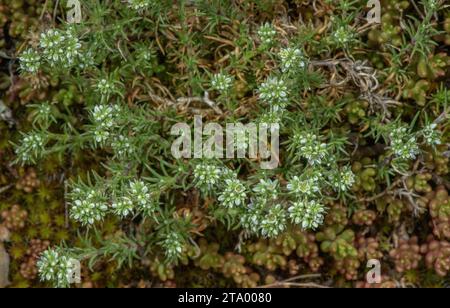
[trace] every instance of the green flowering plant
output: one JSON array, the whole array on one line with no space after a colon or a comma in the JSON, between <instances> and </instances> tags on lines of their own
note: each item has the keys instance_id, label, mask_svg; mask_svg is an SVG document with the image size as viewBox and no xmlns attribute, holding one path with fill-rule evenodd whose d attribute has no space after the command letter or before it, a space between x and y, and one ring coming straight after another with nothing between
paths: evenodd
<instances>
[{"instance_id":1,"label":"green flowering plant","mask_svg":"<svg viewBox=\"0 0 450 308\"><path fill-rule=\"evenodd\" d=\"M445 167L448 150L448 103L450 99L442 75L439 87L417 77L418 58L435 52L439 32L436 28L442 8L440 2L422 1L418 8L423 20L407 15L397 37L404 45L372 46L360 17L364 8L355 1L317 1L312 10L321 10L314 24L304 0L288 6L284 1L219 1L95 0L83 5L84 21L76 25L59 22L42 29L17 56L20 76L38 86L54 79L77 90L78 100L61 100L52 90L44 102L34 96L29 115L30 122L14 143L16 165L56 166L61 170L68 224L77 234L75 240L42 253L37 265L42 281L58 287L69 287L70 257L79 260L93 269L98 262L111 259L120 271L124 264L149 271L163 280L173 280L179 264L206 264L238 285L254 286L255 273L245 265L248 260L265 259L257 264L280 264L280 271L298 272L300 267L290 255L293 251L315 271L327 260L343 262L330 265L335 276L340 274L339 264L352 264L347 270L358 270L367 235L396 215L396 223L409 208L415 219L422 219L428 196L408 186L408 179L430 172L422 186L426 187L433 180L444 186L448 179ZM172 152L175 139L170 130L176 123L195 128L197 115L222 127L229 123L278 125L279 135L279 151L269 152L278 164L274 169L261 169L264 155L224 158L196 157L205 144L189 143L186 147L195 153L194 157L175 157ZM221 253L233 246L240 253L247 241L271 243L264 258ZM397 225L383 227L378 240L387 251L391 244L385 236L401 228ZM251 151L251 140L246 132L243 138L234 138L236 150ZM356 213L371 213L370 228L363 229ZM291 22L290 13L294 9L302 18L302 22ZM205 249L201 239L222 241ZM407 92L423 84L421 95ZM203 131L199 139L206 142L211 136ZM345 278L354 278L355 274L344 273ZM193 131L182 136L189 139Z\"/></svg>"}]
</instances>

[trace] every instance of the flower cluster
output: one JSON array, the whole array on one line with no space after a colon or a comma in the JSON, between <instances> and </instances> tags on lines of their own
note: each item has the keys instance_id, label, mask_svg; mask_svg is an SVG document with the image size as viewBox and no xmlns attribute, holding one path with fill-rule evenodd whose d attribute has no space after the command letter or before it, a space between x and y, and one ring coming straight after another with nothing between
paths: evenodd
<instances>
[{"instance_id":1,"label":"flower cluster","mask_svg":"<svg viewBox=\"0 0 450 308\"><path fill-rule=\"evenodd\" d=\"M113 141L111 143L111 147L116 157L123 158L125 158L130 156L134 153L134 149L135 150L129 137L123 136L124 135L120 135L116 137L115 137Z\"/></svg>"},{"instance_id":2,"label":"flower cluster","mask_svg":"<svg viewBox=\"0 0 450 308\"><path fill-rule=\"evenodd\" d=\"M72 199L70 217L86 226L92 225L98 221L102 221L107 214L111 213L121 218L125 218L136 213L142 214L145 216L152 216L158 209L158 201L157 194L153 194L147 184L140 180L134 180L113 190L113 192L109 192L108 188L92 187L81 184L76 185L68 197Z\"/></svg>"},{"instance_id":3,"label":"flower cluster","mask_svg":"<svg viewBox=\"0 0 450 308\"><path fill-rule=\"evenodd\" d=\"M436 0L425 0L421 2L425 7L428 10L426 11L437 12L439 10L441 3L440 1Z\"/></svg>"},{"instance_id":4,"label":"flower cluster","mask_svg":"<svg viewBox=\"0 0 450 308\"><path fill-rule=\"evenodd\" d=\"M247 197L246 189L243 183L238 179L226 179L225 182L225 189L220 195L218 199L222 204L224 206L228 208L232 208L236 206L244 205L245 201Z\"/></svg>"},{"instance_id":5,"label":"flower cluster","mask_svg":"<svg viewBox=\"0 0 450 308\"><path fill-rule=\"evenodd\" d=\"M334 33L332 37L333 39L337 44L342 46L347 44L351 42L354 38L354 34L352 30L347 26L340 26Z\"/></svg>"},{"instance_id":6,"label":"flower cluster","mask_svg":"<svg viewBox=\"0 0 450 308\"><path fill-rule=\"evenodd\" d=\"M289 96L288 88L284 80L277 77L269 77L265 82L261 84L258 90L260 99L267 103L269 103L274 110L278 110L284 108L288 102Z\"/></svg>"},{"instance_id":7,"label":"flower cluster","mask_svg":"<svg viewBox=\"0 0 450 308\"><path fill-rule=\"evenodd\" d=\"M260 27L258 31L258 35L263 45L271 45L274 43L277 33L277 32L273 25L269 23L266 23Z\"/></svg>"},{"instance_id":8,"label":"flower cluster","mask_svg":"<svg viewBox=\"0 0 450 308\"><path fill-rule=\"evenodd\" d=\"M233 83L233 77L223 73L219 73L219 74L214 75L211 80L211 84L212 88L218 91L223 94L225 93L232 87Z\"/></svg>"},{"instance_id":9,"label":"flower cluster","mask_svg":"<svg viewBox=\"0 0 450 308\"><path fill-rule=\"evenodd\" d=\"M182 236L178 233L171 233L166 236L166 237L161 243L161 245L165 251L167 259L171 261L175 261L179 259L181 257L185 243L185 242Z\"/></svg>"},{"instance_id":10,"label":"flower cluster","mask_svg":"<svg viewBox=\"0 0 450 308\"><path fill-rule=\"evenodd\" d=\"M297 176L294 176L289 182L287 186L287 189L294 194L299 196L306 195L311 196L316 194L321 191L320 190L319 178L315 175L313 175L305 179L302 179Z\"/></svg>"},{"instance_id":11,"label":"flower cluster","mask_svg":"<svg viewBox=\"0 0 450 308\"><path fill-rule=\"evenodd\" d=\"M345 166L340 172L333 172L330 177L331 183L334 189L344 192L351 188L354 183L355 183L355 174L354 174L349 166Z\"/></svg>"},{"instance_id":12,"label":"flower cluster","mask_svg":"<svg viewBox=\"0 0 450 308\"><path fill-rule=\"evenodd\" d=\"M420 152L417 142L416 137L408 132L408 129L403 126L394 129L390 132L389 136L391 143L391 148L395 156L401 159L407 160L411 160L416 158L416 157Z\"/></svg>"},{"instance_id":13,"label":"flower cluster","mask_svg":"<svg viewBox=\"0 0 450 308\"><path fill-rule=\"evenodd\" d=\"M36 132L32 132L27 135L24 135L21 144L15 150L17 156L19 161L23 163L33 162L36 159L42 156L47 141L45 137L42 133Z\"/></svg>"},{"instance_id":14,"label":"flower cluster","mask_svg":"<svg viewBox=\"0 0 450 308\"><path fill-rule=\"evenodd\" d=\"M302 228L306 230L311 229L313 230L318 228L322 224L324 219L324 215L326 211L324 205L314 200L304 200L295 202L288 208L289 217L294 224L301 225Z\"/></svg>"},{"instance_id":15,"label":"flower cluster","mask_svg":"<svg viewBox=\"0 0 450 308\"><path fill-rule=\"evenodd\" d=\"M202 189L207 191L211 190L214 186L218 185L221 179L222 169L214 165L203 163L199 163L195 168L193 173L194 175L194 179L196 186Z\"/></svg>"},{"instance_id":16,"label":"flower cluster","mask_svg":"<svg viewBox=\"0 0 450 308\"><path fill-rule=\"evenodd\" d=\"M306 67L306 60L302 50L301 50L297 48L293 48L289 47L289 48L282 49L279 53L279 56L281 60L281 68L283 72L295 72Z\"/></svg>"},{"instance_id":17,"label":"flower cluster","mask_svg":"<svg viewBox=\"0 0 450 308\"><path fill-rule=\"evenodd\" d=\"M94 134L94 138L97 143L102 144L106 143L109 139L111 135L111 129L115 123L115 116L117 113L116 107L107 105L96 105L91 112L91 121L94 127L93 128Z\"/></svg>"},{"instance_id":18,"label":"flower cluster","mask_svg":"<svg viewBox=\"0 0 450 308\"><path fill-rule=\"evenodd\" d=\"M109 208L104 195L102 192L94 188L84 187L76 187L72 192L73 199L71 203L72 207L71 206L70 214L71 218L81 223L83 226L92 225L97 222L103 220L107 213Z\"/></svg>"},{"instance_id":19,"label":"flower cluster","mask_svg":"<svg viewBox=\"0 0 450 308\"><path fill-rule=\"evenodd\" d=\"M156 55L155 54L154 50L150 47L145 45L140 45L135 51L136 57L138 61L143 62L149 62L154 59Z\"/></svg>"},{"instance_id":20,"label":"flower cluster","mask_svg":"<svg viewBox=\"0 0 450 308\"><path fill-rule=\"evenodd\" d=\"M52 121L54 122L56 121L52 114L52 107L48 102L45 102L35 105L36 109L35 110L35 116L34 121L36 122L47 123Z\"/></svg>"},{"instance_id":21,"label":"flower cluster","mask_svg":"<svg viewBox=\"0 0 450 308\"><path fill-rule=\"evenodd\" d=\"M43 56L52 67L57 67L70 68L80 59L81 53L81 44L71 29L64 31L56 29L51 29L41 34L39 46L42 50Z\"/></svg>"},{"instance_id":22,"label":"flower cluster","mask_svg":"<svg viewBox=\"0 0 450 308\"><path fill-rule=\"evenodd\" d=\"M314 134L305 132L303 133L298 133L294 135L293 142L298 149L300 156L306 158L311 165L321 164L328 155L327 144L321 142L319 137Z\"/></svg>"},{"instance_id":23,"label":"flower cluster","mask_svg":"<svg viewBox=\"0 0 450 308\"><path fill-rule=\"evenodd\" d=\"M141 180L137 180L130 182L128 192L128 198L134 201L137 206L138 210L148 216L150 216L156 211L158 207L158 203L155 196L151 192L149 187Z\"/></svg>"},{"instance_id":24,"label":"flower cluster","mask_svg":"<svg viewBox=\"0 0 450 308\"><path fill-rule=\"evenodd\" d=\"M19 58L21 71L30 73L35 74L40 69L41 65L41 57L38 52L30 48L25 51L21 54Z\"/></svg>"},{"instance_id":25,"label":"flower cluster","mask_svg":"<svg viewBox=\"0 0 450 308\"><path fill-rule=\"evenodd\" d=\"M115 82L113 80L105 79L100 79L97 84L96 87L97 91L104 97L108 97L114 93L117 89L116 88Z\"/></svg>"},{"instance_id":26,"label":"flower cluster","mask_svg":"<svg viewBox=\"0 0 450 308\"><path fill-rule=\"evenodd\" d=\"M272 206L268 209L266 214L262 220L260 224L260 229L261 235L265 237L269 237L273 238L281 234L286 228L287 224L286 213L284 208L281 204L277 204Z\"/></svg>"},{"instance_id":27,"label":"flower cluster","mask_svg":"<svg viewBox=\"0 0 450 308\"><path fill-rule=\"evenodd\" d=\"M95 65L95 60L94 55L92 51L85 51L79 55L78 67L83 70L86 69Z\"/></svg>"},{"instance_id":28,"label":"flower cluster","mask_svg":"<svg viewBox=\"0 0 450 308\"><path fill-rule=\"evenodd\" d=\"M279 184L278 180L267 180L261 179L259 183L254 186L253 191L259 201L266 202L271 200L275 200L278 198L279 190Z\"/></svg>"},{"instance_id":29,"label":"flower cluster","mask_svg":"<svg viewBox=\"0 0 450 308\"><path fill-rule=\"evenodd\" d=\"M132 201L129 197L123 196L119 198L117 198L119 199L112 203L112 207L114 214L122 218L124 218L132 214L134 210L134 205Z\"/></svg>"},{"instance_id":30,"label":"flower cluster","mask_svg":"<svg viewBox=\"0 0 450 308\"><path fill-rule=\"evenodd\" d=\"M154 0L128 0L129 5L132 9L140 11L147 9L153 4Z\"/></svg>"},{"instance_id":31,"label":"flower cluster","mask_svg":"<svg viewBox=\"0 0 450 308\"><path fill-rule=\"evenodd\" d=\"M260 118L260 123L269 125L275 123L280 123L284 112L281 108L281 110L269 110L262 114L262 115Z\"/></svg>"},{"instance_id":32,"label":"flower cluster","mask_svg":"<svg viewBox=\"0 0 450 308\"><path fill-rule=\"evenodd\" d=\"M437 125L434 123L427 125L421 132L423 136L425 141L428 145L433 146L439 145L441 144L441 140L442 134L440 131L436 129Z\"/></svg>"},{"instance_id":33,"label":"flower cluster","mask_svg":"<svg viewBox=\"0 0 450 308\"><path fill-rule=\"evenodd\" d=\"M74 269L74 264L69 256L68 256L63 252L59 250L53 249L49 249L42 253L40 258L37 263L38 272L40 277L42 281L47 281L53 283L56 287L65 288L70 286L72 276Z\"/></svg>"}]
</instances>

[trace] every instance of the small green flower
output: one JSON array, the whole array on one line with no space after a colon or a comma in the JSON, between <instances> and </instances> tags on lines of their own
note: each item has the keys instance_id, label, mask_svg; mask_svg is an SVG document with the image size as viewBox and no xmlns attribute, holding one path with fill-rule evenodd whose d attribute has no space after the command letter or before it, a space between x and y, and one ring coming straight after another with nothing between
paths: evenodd
<instances>
[{"instance_id":1,"label":"small green flower","mask_svg":"<svg viewBox=\"0 0 450 308\"><path fill-rule=\"evenodd\" d=\"M50 249L43 252L36 264L39 274L41 280L46 281L51 283L55 286L59 288L66 288L70 286L72 276L74 269L74 263L69 256L65 255L63 251L59 249Z\"/></svg>"},{"instance_id":2,"label":"small green flower","mask_svg":"<svg viewBox=\"0 0 450 308\"><path fill-rule=\"evenodd\" d=\"M183 253L183 249L185 245L185 241L182 236L177 233L171 233L166 236L166 237L161 243L161 245L165 251L166 257L169 261L173 262L179 259Z\"/></svg>"},{"instance_id":3,"label":"small green flower","mask_svg":"<svg viewBox=\"0 0 450 308\"><path fill-rule=\"evenodd\" d=\"M24 134L22 140L21 144L17 147L16 146L15 152L20 162L25 163L33 162L42 156L47 142L46 135L40 132L33 131L28 134Z\"/></svg>"},{"instance_id":4,"label":"small green flower","mask_svg":"<svg viewBox=\"0 0 450 308\"><path fill-rule=\"evenodd\" d=\"M30 48L25 51L21 54L19 58L20 64L20 70L23 72L34 74L38 72L41 66L41 57L38 52Z\"/></svg>"},{"instance_id":5,"label":"small green flower","mask_svg":"<svg viewBox=\"0 0 450 308\"><path fill-rule=\"evenodd\" d=\"M104 219L109 209L106 198L102 192L94 188L84 187L81 186L74 189L71 194L72 198L70 213L70 217L75 220L79 222L84 226L89 226L94 224Z\"/></svg>"},{"instance_id":6,"label":"small green flower","mask_svg":"<svg viewBox=\"0 0 450 308\"><path fill-rule=\"evenodd\" d=\"M355 182L355 176L350 167L346 166L339 172L333 172L330 177L331 183L334 189L339 190L343 192L347 191Z\"/></svg>"},{"instance_id":7,"label":"small green flower","mask_svg":"<svg viewBox=\"0 0 450 308\"><path fill-rule=\"evenodd\" d=\"M256 195L259 200L264 201L275 200L278 198L279 188L279 184L278 180L267 180L261 179L259 183L254 186L253 191Z\"/></svg>"},{"instance_id":8,"label":"small green flower","mask_svg":"<svg viewBox=\"0 0 450 308\"><path fill-rule=\"evenodd\" d=\"M229 179L225 181L225 190L221 194L218 199L224 207L232 208L236 206L244 205L245 201L247 197L246 189L240 180L236 179Z\"/></svg>"},{"instance_id":9,"label":"small green flower","mask_svg":"<svg viewBox=\"0 0 450 308\"><path fill-rule=\"evenodd\" d=\"M440 131L436 129L437 125L434 123L428 125L422 130L422 134L426 143L431 146L434 146L439 145L442 143L441 138L442 138L442 134Z\"/></svg>"},{"instance_id":10,"label":"small green flower","mask_svg":"<svg viewBox=\"0 0 450 308\"><path fill-rule=\"evenodd\" d=\"M134 205L131 199L127 197L122 197L117 201L112 204L112 207L114 214L122 218L124 218L132 214L134 210Z\"/></svg>"},{"instance_id":11,"label":"small green flower","mask_svg":"<svg viewBox=\"0 0 450 308\"><path fill-rule=\"evenodd\" d=\"M282 233L286 228L287 225L286 212L281 204L277 204L271 207L270 207L267 213L261 222L261 232L262 236L271 238L276 237Z\"/></svg>"},{"instance_id":12,"label":"small green flower","mask_svg":"<svg viewBox=\"0 0 450 308\"><path fill-rule=\"evenodd\" d=\"M411 160L416 158L416 157L420 152L417 142L416 137L408 132L408 129L404 126L393 129L389 135L391 143L391 148L394 153L394 155L401 159L407 160Z\"/></svg>"},{"instance_id":13,"label":"small green flower","mask_svg":"<svg viewBox=\"0 0 450 308\"><path fill-rule=\"evenodd\" d=\"M69 68L75 65L78 61L81 55L81 44L71 28L64 31L57 29L51 29L41 34L39 46L42 50L43 56L52 67L56 67Z\"/></svg>"},{"instance_id":14,"label":"small green flower","mask_svg":"<svg viewBox=\"0 0 450 308\"><path fill-rule=\"evenodd\" d=\"M339 45L344 46L354 40L355 36L353 30L348 26L341 26L333 33L332 37L335 42Z\"/></svg>"},{"instance_id":15,"label":"small green flower","mask_svg":"<svg viewBox=\"0 0 450 308\"><path fill-rule=\"evenodd\" d=\"M135 150L131 142L130 138L122 135L118 135L111 144L111 146L115 155L120 158L125 158L129 157L133 154Z\"/></svg>"},{"instance_id":16,"label":"small green flower","mask_svg":"<svg viewBox=\"0 0 450 308\"><path fill-rule=\"evenodd\" d=\"M115 82L113 80L107 79L104 78L99 80L96 86L97 91L103 96L106 97L108 97L118 90L117 89Z\"/></svg>"},{"instance_id":17,"label":"small green flower","mask_svg":"<svg viewBox=\"0 0 450 308\"><path fill-rule=\"evenodd\" d=\"M256 235L260 233L261 220L265 217L265 211L267 207L265 202L252 202L250 205L243 208L243 213L240 218L241 226L246 230Z\"/></svg>"},{"instance_id":18,"label":"small green flower","mask_svg":"<svg viewBox=\"0 0 450 308\"><path fill-rule=\"evenodd\" d=\"M115 117L118 111L115 107L101 104L102 105L96 105L91 112L91 121L93 125L94 138L96 142L100 144L104 144L110 139L111 135L111 130L115 124Z\"/></svg>"},{"instance_id":19,"label":"small green flower","mask_svg":"<svg viewBox=\"0 0 450 308\"><path fill-rule=\"evenodd\" d=\"M197 187L203 190L209 191L219 184L222 174L222 169L214 165L210 165L205 163L199 163L195 168L193 173L195 182Z\"/></svg>"},{"instance_id":20,"label":"small green flower","mask_svg":"<svg viewBox=\"0 0 450 308\"><path fill-rule=\"evenodd\" d=\"M313 175L305 179L302 179L297 176L294 176L289 182L287 186L287 189L292 193L296 195L306 195L311 196L316 194L321 191L320 190L319 179L317 176Z\"/></svg>"},{"instance_id":21,"label":"small green flower","mask_svg":"<svg viewBox=\"0 0 450 308\"><path fill-rule=\"evenodd\" d=\"M324 219L324 215L326 211L324 206L320 203L316 201L312 200L305 200L301 201L295 202L288 208L289 217L294 224L300 225L303 229L308 230L314 230L318 228L322 224Z\"/></svg>"},{"instance_id":22,"label":"small green flower","mask_svg":"<svg viewBox=\"0 0 450 308\"><path fill-rule=\"evenodd\" d=\"M299 153L298 154L303 157L306 158L311 165L317 165L322 163L326 158L328 154L327 144L321 142L318 136L311 133L304 132L300 133L296 133L293 138L294 145L298 148Z\"/></svg>"},{"instance_id":23,"label":"small green flower","mask_svg":"<svg viewBox=\"0 0 450 308\"><path fill-rule=\"evenodd\" d=\"M282 120L283 115L285 112L286 111L282 109L274 110L272 109L262 114L262 115L259 120L260 123L268 125L280 123Z\"/></svg>"},{"instance_id":24,"label":"small green flower","mask_svg":"<svg viewBox=\"0 0 450 308\"><path fill-rule=\"evenodd\" d=\"M154 0L128 0L129 6L133 9L139 11L141 11L149 8L154 2Z\"/></svg>"},{"instance_id":25,"label":"small green flower","mask_svg":"<svg viewBox=\"0 0 450 308\"><path fill-rule=\"evenodd\" d=\"M299 70L304 69L306 66L306 59L301 49L295 48L284 48L286 49L282 49L279 53L279 57L281 58L281 68L283 72L295 72Z\"/></svg>"},{"instance_id":26,"label":"small green flower","mask_svg":"<svg viewBox=\"0 0 450 308\"><path fill-rule=\"evenodd\" d=\"M262 44L267 45L269 46L274 44L276 38L277 32L273 25L269 23L266 23L260 27L258 31L258 35L262 43Z\"/></svg>"},{"instance_id":27,"label":"small green flower","mask_svg":"<svg viewBox=\"0 0 450 308\"><path fill-rule=\"evenodd\" d=\"M260 99L265 102L271 105L273 110L277 110L286 106L289 99L289 93L288 88L284 81L277 77L269 77L265 82L261 84L258 90Z\"/></svg>"},{"instance_id":28,"label":"small green flower","mask_svg":"<svg viewBox=\"0 0 450 308\"><path fill-rule=\"evenodd\" d=\"M219 74L214 75L211 80L211 87L216 90L223 94L228 92L231 88L233 85L233 77L223 73L219 73Z\"/></svg>"},{"instance_id":29,"label":"small green flower","mask_svg":"<svg viewBox=\"0 0 450 308\"><path fill-rule=\"evenodd\" d=\"M146 215L149 216L153 215L158 208L158 200L156 199L156 195L152 194L149 188L143 181L139 180L135 180L129 184L128 197L137 205L137 209L142 212Z\"/></svg>"}]
</instances>

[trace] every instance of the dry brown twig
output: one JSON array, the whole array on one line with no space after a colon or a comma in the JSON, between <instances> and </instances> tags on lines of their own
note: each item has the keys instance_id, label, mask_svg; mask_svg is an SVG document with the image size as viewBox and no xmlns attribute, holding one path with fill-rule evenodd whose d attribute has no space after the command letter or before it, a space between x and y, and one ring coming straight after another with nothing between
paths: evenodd
<instances>
[{"instance_id":1,"label":"dry brown twig","mask_svg":"<svg viewBox=\"0 0 450 308\"><path fill-rule=\"evenodd\" d=\"M316 279L321 278L322 274L308 274L306 275L302 275L293 277L282 281L278 281L274 283L265 285L264 286L260 286L257 288L274 288L287 287L308 288L330 288L327 286L321 285L317 283L311 282L300 283L295 281L306 279Z\"/></svg>"},{"instance_id":2,"label":"dry brown twig","mask_svg":"<svg viewBox=\"0 0 450 308\"><path fill-rule=\"evenodd\" d=\"M388 107L401 105L401 103L397 101L385 96L383 91L378 89L380 85L376 75L377 75L376 70L369 66L367 61L354 61L351 59L346 57L346 58L335 59L320 61L312 61L310 65L327 67L333 71L331 80L333 80L339 75L338 72L337 67L342 67L345 72L345 76L339 82L331 82L327 87L342 87L351 80L355 86L359 88L360 92L360 98L368 102L372 113L379 111L381 111L383 116L383 120L390 118L391 114Z\"/></svg>"}]
</instances>

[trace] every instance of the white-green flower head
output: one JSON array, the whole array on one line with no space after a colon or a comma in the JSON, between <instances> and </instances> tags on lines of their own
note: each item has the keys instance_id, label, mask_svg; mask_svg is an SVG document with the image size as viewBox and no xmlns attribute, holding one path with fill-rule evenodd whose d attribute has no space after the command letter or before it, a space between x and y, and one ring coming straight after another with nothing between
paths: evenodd
<instances>
[{"instance_id":1,"label":"white-green flower head","mask_svg":"<svg viewBox=\"0 0 450 308\"><path fill-rule=\"evenodd\" d=\"M109 80L104 78L99 80L97 86L96 86L99 93L104 96L108 96L112 94L116 91L116 87L115 83L111 80Z\"/></svg>"},{"instance_id":2,"label":"white-green flower head","mask_svg":"<svg viewBox=\"0 0 450 308\"><path fill-rule=\"evenodd\" d=\"M82 53L79 57L79 63L78 65L80 69L87 69L87 68L95 66L94 55L92 52L93 51L89 51Z\"/></svg>"},{"instance_id":3,"label":"white-green flower head","mask_svg":"<svg viewBox=\"0 0 450 308\"><path fill-rule=\"evenodd\" d=\"M259 200L267 201L271 200L275 200L278 198L279 190L279 184L278 180L274 180L268 179L269 180L261 179L259 183L254 186L253 191L257 196Z\"/></svg>"},{"instance_id":4,"label":"white-green flower head","mask_svg":"<svg viewBox=\"0 0 450 308\"><path fill-rule=\"evenodd\" d=\"M288 88L284 80L280 78L276 77L269 77L265 82L261 84L258 90L260 99L265 102L271 104L275 108L283 108L289 100L289 95Z\"/></svg>"},{"instance_id":5,"label":"white-green flower head","mask_svg":"<svg viewBox=\"0 0 450 308\"><path fill-rule=\"evenodd\" d=\"M226 93L232 88L234 80L233 77L224 73L220 73L215 75L214 75L211 80L211 87L216 90L223 94Z\"/></svg>"},{"instance_id":6,"label":"white-green flower head","mask_svg":"<svg viewBox=\"0 0 450 308\"><path fill-rule=\"evenodd\" d=\"M258 31L258 35L263 45L270 45L274 44L277 34L277 32L273 25L269 23L266 23L260 27Z\"/></svg>"},{"instance_id":7,"label":"white-green flower head","mask_svg":"<svg viewBox=\"0 0 450 308\"><path fill-rule=\"evenodd\" d=\"M129 6L133 9L139 11L141 11L147 9L153 4L154 0L128 0Z\"/></svg>"},{"instance_id":8,"label":"white-green flower head","mask_svg":"<svg viewBox=\"0 0 450 308\"><path fill-rule=\"evenodd\" d=\"M73 269L74 264L69 256L66 255L61 251L54 249L50 249L43 252L36 264L39 274L41 280L46 281L51 283L57 287L65 288L70 286L70 281L74 268Z\"/></svg>"},{"instance_id":9,"label":"white-green flower head","mask_svg":"<svg viewBox=\"0 0 450 308\"><path fill-rule=\"evenodd\" d=\"M433 123L428 125L422 130L422 133L425 141L427 145L434 146L439 145L442 143L441 138L442 138L442 134L439 130L435 129L437 128L437 124Z\"/></svg>"},{"instance_id":10,"label":"white-green flower head","mask_svg":"<svg viewBox=\"0 0 450 308\"><path fill-rule=\"evenodd\" d=\"M45 147L47 140L45 137L45 135L39 132L31 132L28 134L23 136L22 142L15 150L15 152L21 162L31 162L35 159L41 157L42 153L45 151Z\"/></svg>"},{"instance_id":11,"label":"white-green flower head","mask_svg":"<svg viewBox=\"0 0 450 308\"><path fill-rule=\"evenodd\" d=\"M312 196L320 192L320 188L319 179L317 176L313 175L306 178L307 179L302 179L297 176L294 176L289 182L287 186L287 189L292 193L296 195L303 195Z\"/></svg>"},{"instance_id":12,"label":"white-green flower head","mask_svg":"<svg viewBox=\"0 0 450 308\"><path fill-rule=\"evenodd\" d=\"M418 146L416 138L414 135L410 134L407 128L402 126L392 130L389 136L391 141L391 148L395 156L401 159L407 160L411 160L415 159L420 152L419 146Z\"/></svg>"},{"instance_id":13,"label":"white-green flower head","mask_svg":"<svg viewBox=\"0 0 450 308\"><path fill-rule=\"evenodd\" d=\"M338 44L343 45L347 44L353 40L354 38L354 34L352 30L352 29L347 26L341 26L334 32L333 37L333 38Z\"/></svg>"},{"instance_id":14,"label":"white-green flower head","mask_svg":"<svg viewBox=\"0 0 450 308\"><path fill-rule=\"evenodd\" d=\"M134 149L131 142L130 138L122 135L118 135L111 144L114 154L118 157L123 158L131 156L134 152Z\"/></svg>"},{"instance_id":15,"label":"white-green flower head","mask_svg":"<svg viewBox=\"0 0 450 308\"><path fill-rule=\"evenodd\" d=\"M34 74L38 72L41 66L41 57L37 51L30 48L26 50L21 54L19 58L20 64L20 70L23 72Z\"/></svg>"},{"instance_id":16,"label":"white-green flower head","mask_svg":"<svg viewBox=\"0 0 450 308\"><path fill-rule=\"evenodd\" d=\"M43 118L49 118L51 113L52 108L50 104L48 103L40 103L37 109L37 114Z\"/></svg>"},{"instance_id":17,"label":"white-green flower head","mask_svg":"<svg viewBox=\"0 0 450 308\"><path fill-rule=\"evenodd\" d=\"M114 214L122 218L126 218L128 216L133 214L134 210L134 205L132 201L129 197L121 197L112 204L112 207Z\"/></svg>"},{"instance_id":18,"label":"white-green flower head","mask_svg":"<svg viewBox=\"0 0 450 308\"><path fill-rule=\"evenodd\" d=\"M174 261L180 258L183 252L183 249L185 245L185 242L182 236L176 233L171 233L166 236L166 237L162 242L162 246L165 250L165 252L166 256L169 261Z\"/></svg>"},{"instance_id":19,"label":"white-green flower head","mask_svg":"<svg viewBox=\"0 0 450 308\"><path fill-rule=\"evenodd\" d=\"M314 200L305 200L301 201L295 202L288 208L289 217L293 223L301 226L305 230L314 230L323 224L324 218L326 211L325 207L320 203Z\"/></svg>"},{"instance_id":20,"label":"white-green flower head","mask_svg":"<svg viewBox=\"0 0 450 308\"><path fill-rule=\"evenodd\" d=\"M79 222L85 226L92 225L97 222L102 221L106 215L108 210L108 205L103 202L95 202L92 200L75 200L72 204L71 212L70 214L71 218Z\"/></svg>"},{"instance_id":21,"label":"white-green flower head","mask_svg":"<svg viewBox=\"0 0 450 308\"><path fill-rule=\"evenodd\" d=\"M282 49L279 53L279 57L281 58L281 68L283 72L295 72L306 67L307 61L306 63L306 58L303 53L301 49L297 48L293 48L289 47L289 48Z\"/></svg>"},{"instance_id":22,"label":"white-green flower head","mask_svg":"<svg viewBox=\"0 0 450 308\"><path fill-rule=\"evenodd\" d=\"M109 127L113 126L114 122L114 111L115 111L113 107L108 105L96 105L93 110L92 113L92 118L94 123L105 125L103 126Z\"/></svg>"},{"instance_id":23,"label":"white-green flower head","mask_svg":"<svg viewBox=\"0 0 450 308\"><path fill-rule=\"evenodd\" d=\"M271 108L273 109L266 111L268 112L263 113L259 121L262 124L269 125L279 123L282 121L282 118L285 111L283 108Z\"/></svg>"},{"instance_id":24,"label":"white-green flower head","mask_svg":"<svg viewBox=\"0 0 450 308\"><path fill-rule=\"evenodd\" d=\"M222 204L224 206L228 208L232 208L238 206L244 205L245 201L247 197L246 189L242 182L238 179L227 179L225 182L225 189L221 194L218 199Z\"/></svg>"},{"instance_id":25,"label":"white-green flower head","mask_svg":"<svg viewBox=\"0 0 450 308\"><path fill-rule=\"evenodd\" d=\"M423 3L427 10L430 11L434 12L438 10L440 7L440 1L436 0L424 0Z\"/></svg>"},{"instance_id":26,"label":"white-green flower head","mask_svg":"<svg viewBox=\"0 0 450 308\"><path fill-rule=\"evenodd\" d=\"M306 158L311 165L317 165L322 163L328 155L327 144L321 142L319 137L314 134L305 132L294 135L294 142L297 146L299 151L300 156Z\"/></svg>"},{"instance_id":27,"label":"white-green flower head","mask_svg":"<svg viewBox=\"0 0 450 308\"><path fill-rule=\"evenodd\" d=\"M270 207L266 215L261 222L261 232L262 236L272 238L279 236L286 228L287 225L286 212L284 208L281 204L277 204Z\"/></svg>"},{"instance_id":28,"label":"white-green flower head","mask_svg":"<svg viewBox=\"0 0 450 308\"><path fill-rule=\"evenodd\" d=\"M135 180L129 184L129 195L130 199L134 201L138 206L140 210L148 214L156 210L156 206L155 201L151 193L149 188L146 183L141 180Z\"/></svg>"},{"instance_id":29,"label":"white-green flower head","mask_svg":"<svg viewBox=\"0 0 450 308\"><path fill-rule=\"evenodd\" d=\"M344 192L351 188L355 182L355 176L350 167L349 166L345 166L340 172L334 172L331 174L331 178L330 178L332 186L337 190Z\"/></svg>"},{"instance_id":30,"label":"white-green flower head","mask_svg":"<svg viewBox=\"0 0 450 308\"><path fill-rule=\"evenodd\" d=\"M106 142L110 139L111 135L110 131L115 124L115 117L118 111L115 107L103 104L99 105L96 105L91 112L91 116L92 122L94 126L94 135L96 142L102 144Z\"/></svg>"},{"instance_id":31,"label":"white-green flower head","mask_svg":"<svg viewBox=\"0 0 450 308\"><path fill-rule=\"evenodd\" d=\"M252 202L246 207L244 207L244 212L240 218L241 224L244 229L254 234L259 234L260 230L261 221L265 216L266 202Z\"/></svg>"},{"instance_id":32,"label":"white-green flower head","mask_svg":"<svg viewBox=\"0 0 450 308\"><path fill-rule=\"evenodd\" d=\"M147 61L145 62L151 61L154 57L155 56L153 52L150 48L151 47L142 47L137 50L137 58L142 61Z\"/></svg>"},{"instance_id":33,"label":"white-green flower head","mask_svg":"<svg viewBox=\"0 0 450 308\"><path fill-rule=\"evenodd\" d=\"M193 174L194 174L194 180L198 188L210 190L214 187L219 184L223 171L221 168L210 164L203 163L196 165Z\"/></svg>"},{"instance_id":34,"label":"white-green flower head","mask_svg":"<svg viewBox=\"0 0 450 308\"><path fill-rule=\"evenodd\" d=\"M70 67L74 65L76 61L78 61L81 54L81 44L71 29L64 31L56 29L51 29L46 32L42 33L40 39L40 43L39 45L42 50L43 55L50 65L54 67L59 66L66 68Z\"/></svg>"}]
</instances>

